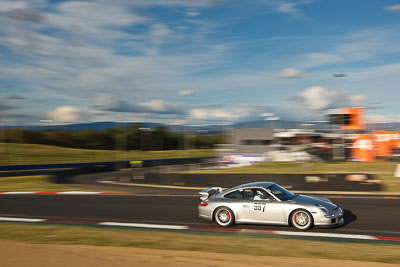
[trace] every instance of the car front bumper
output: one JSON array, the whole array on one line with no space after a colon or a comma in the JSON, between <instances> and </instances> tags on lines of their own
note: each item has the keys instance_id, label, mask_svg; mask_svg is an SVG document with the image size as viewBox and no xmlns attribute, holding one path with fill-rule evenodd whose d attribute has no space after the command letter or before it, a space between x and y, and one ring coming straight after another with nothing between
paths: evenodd
<instances>
[{"instance_id":1,"label":"car front bumper","mask_svg":"<svg viewBox=\"0 0 400 267\"><path fill-rule=\"evenodd\" d=\"M328 214L323 214L319 213L319 214L314 216L314 225L317 226L339 226L344 224L344 212L339 208L338 210L333 213L326 215Z\"/></svg>"}]
</instances>

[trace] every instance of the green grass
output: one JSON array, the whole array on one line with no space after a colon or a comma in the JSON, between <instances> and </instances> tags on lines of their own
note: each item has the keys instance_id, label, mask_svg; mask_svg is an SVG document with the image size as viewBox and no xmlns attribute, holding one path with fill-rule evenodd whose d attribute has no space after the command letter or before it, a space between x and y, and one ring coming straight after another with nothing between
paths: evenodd
<instances>
[{"instance_id":1,"label":"green grass","mask_svg":"<svg viewBox=\"0 0 400 267\"><path fill-rule=\"evenodd\" d=\"M206 171L210 173L252 173L256 174L265 173L277 174L282 173L290 173L294 174L303 173L342 173L355 172L377 174L393 174L398 163L394 162L372 162L368 163L360 162L324 162L302 163L271 162L267 162L236 168L214 170Z\"/></svg>"},{"instance_id":2,"label":"green grass","mask_svg":"<svg viewBox=\"0 0 400 267\"><path fill-rule=\"evenodd\" d=\"M83 191L89 191L68 185L57 184L51 183L49 181L50 176L44 175L39 175L37 176L31 176L9 177L2 177L0 180L0 192L13 191Z\"/></svg>"},{"instance_id":3,"label":"green grass","mask_svg":"<svg viewBox=\"0 0 400 267\"><path fill-rule=\"evenodd\" d=\"M215 156L213 150L181 150L159 151L123 151L101 150L78 149L44 145L30 144L0 143L0 165L34 164L68 163L77 162L115 161L126 160L162 159L167 158L196 157L210 157Z\"/></svg>"},{"instance_id":4,"label":"green grass","mask_svg":"<svg viewBox=\"0 0 400 267\"><path fill-rule=\"evenodd\" d=\"M230 235L202 234L176 232L110 229L95 227L67 226L53 225L36 225L22 224L0 223L0 240L52 244L73 244L103 246L117 246L175 250L198 251L252 255L311 258L335 259L392 263L400 263L399 245L357 243L317 241L272 237L261 238L254 236Z\"/></svg>"},{"instance_id":5,"label":"green grass","mask_svg":"<svg viewBox=\"0 0 400 267\"><path fill-rule=\"evenodd\" d=\"M147 152L139 151L117 151L78 149L42 145L28 144L0 143L0 165L31 164L42 164L59 163L82 162L132 160L154 159L184 157L205 157L216 156L212 150L191 150L169 151L151 151ZM326 162L304 163L288 163L272 162L255 164L251 166L236 168L216 170L201 171L201 173L246 173L250 174L269 173L273 174L286 173L332 173L357 172L374 174L376 178L382 180L385 191L400 191L400 178L392 177L398 163L392 162L382 162L381 161L368 163L358 162Z\"/></svg>"},{"instance_id":6,"label":"green grass","mask_svg":"<svg viewBox=\"0 0 400 267\"><path fill-rule=\"evenodd\" d=\"M392 175L376 175L377 178L381 180L382 180L383 186L383 190L385 191L400 192L400 179L399 177L395 177Z\"/></svg>"}]
</instances>

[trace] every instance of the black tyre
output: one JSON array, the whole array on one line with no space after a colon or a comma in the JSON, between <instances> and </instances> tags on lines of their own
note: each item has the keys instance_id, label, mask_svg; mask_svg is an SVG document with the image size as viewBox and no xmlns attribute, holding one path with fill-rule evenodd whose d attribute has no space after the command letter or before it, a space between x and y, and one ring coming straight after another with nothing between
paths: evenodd
<instances>
[{"instance_id":1,"label":"black tyre","mask_svg":"<svg viewBox=\"0 0 400 267\"><path fill-rule=\"evenodd\" d=\"M296 210L291 214L290 219L291 224L296 228L301 230L305 230L309 229L313 227L313 220L312 216L308 211L301 209L297 210Z\"/></svg>"},{"instance_id":2,"label":"black tyre","mask_svg":"<svg viewBox=\"0 0 400 267\"><path fill-rule=\"evenodd\" d=\"M233 212L228 208L226 207L218 207L214 213L214 219L217 223L219 225L223 227L228 227L234 224L235 220Z\"/></svg>"}]
</instances>

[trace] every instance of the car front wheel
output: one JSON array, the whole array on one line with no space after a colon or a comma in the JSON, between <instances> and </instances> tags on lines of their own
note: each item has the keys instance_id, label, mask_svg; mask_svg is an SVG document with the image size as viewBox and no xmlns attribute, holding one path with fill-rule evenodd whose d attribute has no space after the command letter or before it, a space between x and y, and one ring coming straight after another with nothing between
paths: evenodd
<instances>
[{"instance_id":1,"label":"car front wheel","mask_svg":"<svg viewBox=\"0 0 400 267\"><path fill-rule=\"evenodd\" d=\"M313 228L313 220L311 215L308 211L301 209L294 211L291 215L291 224L298 229L302 230L306 230L311 228L312 226Z\"/></svg>"}]
</instances>

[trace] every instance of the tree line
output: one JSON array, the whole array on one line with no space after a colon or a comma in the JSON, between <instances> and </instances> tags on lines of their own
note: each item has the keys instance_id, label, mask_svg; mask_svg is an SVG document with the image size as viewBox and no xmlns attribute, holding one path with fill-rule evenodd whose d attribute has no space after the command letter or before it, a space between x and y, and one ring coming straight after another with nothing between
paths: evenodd
<instances>
[{"instance_id":1,"label":"tree line","mask_svg":"<svg viewBox=\"0 0 400 267\"><path fill-rule=\"evenodd\" d=\"M22 129L18 128L14 129L0 130L0 142L5 143L15 143L38 144L50 145L74 148L112 150L141 150L145 151L191 149L213 148L215 144L221 143L221 135L197 135L193 133L187 133L171 132L165 127L159 127L152 129L145 128L140 124L133 124L128 126L121 126L104 130L84 130L74 131L52 130L44 130L38 131Z\"/></svg>"}]
</instances>

